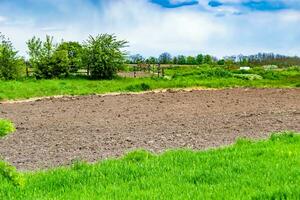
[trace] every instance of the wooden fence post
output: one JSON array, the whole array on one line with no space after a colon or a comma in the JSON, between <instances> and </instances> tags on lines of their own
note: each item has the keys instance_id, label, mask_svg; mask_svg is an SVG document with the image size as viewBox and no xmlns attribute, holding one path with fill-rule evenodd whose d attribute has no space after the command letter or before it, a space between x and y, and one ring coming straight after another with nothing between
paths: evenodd
<instances>
[{"instance_id":1,"label":"wooden fence post","mask_svg":"<svg viewBox=\"0 0 300 200\"><path fill-rule=\"evenodd\" d=\"M160 72L161 68L159 63L158 65L157 72L158 73L158 77L160 77Z\"/></svg>"},{"instance_id":2,"label":"wooden fence post","mask_svg":"<svg viewBox=\"0 0 300 200\"><path fill-rule=\"evenodd\" d=\"M26 67L26 76L29 77L29 70L27 64Z\"/></svg>"},{"instance_id":3,"label":"wooden fence post","mask_svg":"<svg viewBox=\"0 0 300 200\"><path fill-rule=\"evenodd\" d=\"M136 66L134 64L133 68L134 72L134 78L136 78Z\"/></svg>"}]
</instances>

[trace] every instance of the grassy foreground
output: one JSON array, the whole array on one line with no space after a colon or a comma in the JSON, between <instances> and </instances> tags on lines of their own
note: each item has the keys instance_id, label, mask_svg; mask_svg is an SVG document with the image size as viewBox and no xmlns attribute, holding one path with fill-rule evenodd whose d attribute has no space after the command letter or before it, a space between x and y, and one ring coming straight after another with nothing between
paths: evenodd
<instances>
[{"instance_id":1,"label":"grassy foreground","mask_svg":"<svg viewBox=\"0 0 300 200\"><path fill-rule=\"evenodd\" d=\"M111 80L94 81L81 78L75 78L51 80L36 80L32 79L19 81L0 81L0 100L7 100L26 99L34 97L39 97L59 95L75 95L98 94L113 92L136 92L155 89L176 88L198 87L211 88L249 87L288 88L300 87L300 68L294 68L278 71L268 71L260 69L255 69L251 71L243 72L236 70L228 70L220 68L190 67L178 67L166 70L166 78L118 78Z\"/></svg>"},{"instance_id":2,"label":"grassy foreground","mask_svg":"<svg viewBox=\"0 0 300 200\"><path fill-rule=\"evenodd\" d=\"M75 163L73 166L45 171L25 173L11 172L12 176L5 176L4 170L0 171L0 199L129 199L265 199L300 199L300 135L286 133L272 135L269 140L256 141L240 140L233 146L214 150L194 152L189 150L183 150L169 151L161 155L157 156L144 151L137 151L128 154L121 159L103 161L96 164Z\"/></svg>"}]
</instances>

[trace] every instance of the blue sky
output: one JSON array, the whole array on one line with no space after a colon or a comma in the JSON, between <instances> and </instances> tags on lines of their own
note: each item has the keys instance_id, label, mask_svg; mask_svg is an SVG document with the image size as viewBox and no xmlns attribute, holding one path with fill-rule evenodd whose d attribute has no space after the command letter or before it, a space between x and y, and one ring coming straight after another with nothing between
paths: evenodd
<instances>
[{"instance_id":1,"label":"blue sky","mask_svg":"<svg viewBox=\"0 0 300 200\"><path fill-rule=\"evenodd\" d=\"M34 36L43 37L47 34L55 36L57 43L62 39L82 41L86 39L89 34L94 35L101 33L114 33L121 39L127 39L131 46L127 49L131 54L140 53L146 56L157 56L162 52L167 51L174 55L180 54L189 55L195 55L199 53L208 53L220 57L235 54L252 54L258 52L272 52L290 55L300 55L300 0L0 0L0 31L11 39L21 55L26 55L26 46L25 41Z\"/></svg>"}]
</instances>

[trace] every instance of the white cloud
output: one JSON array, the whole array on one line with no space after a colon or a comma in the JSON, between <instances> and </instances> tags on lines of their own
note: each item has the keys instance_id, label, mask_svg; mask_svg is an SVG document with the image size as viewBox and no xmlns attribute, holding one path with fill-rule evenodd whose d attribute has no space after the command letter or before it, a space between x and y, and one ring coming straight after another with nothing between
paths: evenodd
<instances>
[{"instance_id":1,"label":"white cloud","mask_svg":"<svg viewBox=\"0 0 300 200\"><path fill-rule=\"evenodd\" d=\"M6 17L2 16L0 16L0 23L4 22L8 19Z\"/></svg>"},{"instance_id":2,"label":"white cloud","mask_svg":"<svg viewBox=\"0 0 300 200\"><path fill-rule=\"evenodd\" d=\"M174 55L181 54L190 54L194 55L200 52L221 56L235 54L251 54L259 51L263 51L294 55L300 51L299 43L300 28L298 28L300 12L296 11L265 12L253 12L243 15L226 15L222 17L217 17L215 13L232 13L237 11L229 7L217 8L224 10L210 11L202 11L197 7L184 7L173 9L165 9L150 3L146 0L122 0L106 1L99 7L85 3L81 0L75 1L64 1L61 5L58 0L55 0L60 12L64 14L64 18L57 17L55 14L49 19L43 19L33 16L21 16L10 22L0 23L0 30L11 39L22 55L26 54L26 46L25 41L34 35L44 38L47 33L56 37L56 41L60 41L61 39L82 41L86 39L90 33L93 35L100 33L114 33L121 39L127 39L130 43L130 47L128 50L133 53L140 53L147 56L154 55L156 56L162 52L167 51Z\"/></svg>"}]
</instances>

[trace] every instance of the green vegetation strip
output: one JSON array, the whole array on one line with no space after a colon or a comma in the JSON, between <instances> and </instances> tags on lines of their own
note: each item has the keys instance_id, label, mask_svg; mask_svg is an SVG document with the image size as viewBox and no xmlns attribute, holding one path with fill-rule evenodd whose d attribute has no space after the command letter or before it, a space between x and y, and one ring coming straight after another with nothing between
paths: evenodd
<instances>
[{"instance_id":1,"label":"green vegetation strip","mask_svg":"<svg viewBox=\"0 0 300 200\"><path fill-rule=\"evenodd\" d=\"M8 120L2 119L0 117L0 138L5 136L15 131L15 128L12 122Z\"/></svg>"},{"instance_id":2,"label":"green vegetation strip","mask_svg":"<svg viewBox=\"0 0 300 200\"><path fill-rule=\"evenodd\" d=\"M210 88L221 88L244 87L264 88L268 87L275 88L291 88L300 87L300 67L289 68L282 70L275 71L269 70L265 70L261 68L253 69L249 71L232 70L228 70L218 67L176 67L166 70L166 77L162 78L116 78L112 80L102 80L98 81L81 78L55 79L49 80L34 80L34 79L15 81L0 81L0 100L11 100L26 99L36 97L41 97L61 95L76 95L99 94L114 92L136 92L156 89L175 88L201 87Z\"/></svg>"},{"instance_id":3,"label":"green vegetation strip","mask_svg":"<svg viewBox=\"0 0 300 200\"><path fill-rule=\"evenodd\" d=\"M108 160L93 164L88 164L80 162L75 163L70 167L66 167L45 171L22 173L17 173L7 165L0 163L0 199L120 199L297 199L300 195L300 136L295 133L283 133L279 134L273 134L269 140L254 141L244 140L238 140L236 144L229 147L212 150L195 152L188 150L180 150L168 151L159 156L153 155L143 150L130 153L118 160Z\"/></svg>"}]
</instances>

